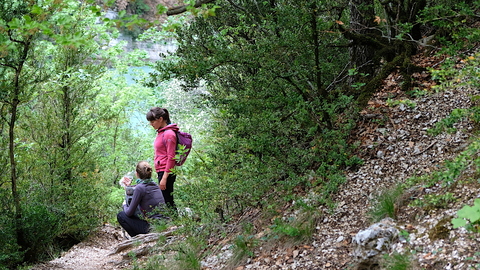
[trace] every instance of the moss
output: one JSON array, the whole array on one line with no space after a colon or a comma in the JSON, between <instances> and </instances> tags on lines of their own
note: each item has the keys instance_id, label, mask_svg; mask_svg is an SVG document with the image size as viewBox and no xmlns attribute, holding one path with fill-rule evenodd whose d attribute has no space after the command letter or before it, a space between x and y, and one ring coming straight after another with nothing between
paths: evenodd
<instances>
[{"instance_id":1,"label":"moss","mask_svg":"<svg viewBox=\"0 0 480 270\"><path fill-rule=\"evenodd\" d=\"M428 233L429 237L432 241L440 239L447 239L450 233L450 229L446 225L450 223L451 217L445 217L436 224Z\"/></svg>"}]
</instances>

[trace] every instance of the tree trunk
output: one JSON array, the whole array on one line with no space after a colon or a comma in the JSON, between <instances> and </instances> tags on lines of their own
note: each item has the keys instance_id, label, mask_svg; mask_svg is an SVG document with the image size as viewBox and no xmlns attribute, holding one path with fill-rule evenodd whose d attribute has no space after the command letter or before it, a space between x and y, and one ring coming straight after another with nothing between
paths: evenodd
<instances>
[{"instance_id":1,"label":"tree trunk","mask_svg":"<svg viewBox=\"0 0 480 270\"><path fill-rule=\"evenodd\" d=\"M11 67L15 72L13 80L13 87L11 95L11 104L9 124L9 150L10 176L12 187L12 196L14 200L15 212L15 228L18 246L19 245L22 251L28 251L28 244L25 239L22 221L23 214L20 200L20 196L17 189L17 175L15 153L15 126L17 118L18 108L20 104L20 100L19 98L22 91L20 83L20 77L30 49L30 44L31 36L24 41L19 41L17 42L21 49L18 63L10 63L9 67Z\"/></svg>"},{"instance_id":2,"label":"tree trunk","mask_svg":"<svg viewBox=\"0 0 480 270\"><path fill-rule=\"evenodd\" d=\"M20 201L20 197L17 188L17 176L15 154L15 150L14 131L18 108L19 103L18 99L14 99L11 108L10 112L9 129L9 152L10 170L11 188L12 196L14 201L15 213L15 230L17 239L17 243L22 247L22 250L26 250L26 242L24 238L24 235L21 221L22 219L22 209Z\"/></svg>"},{"instance_id":3,"label":"tree trunk","mask_svg":"<svg viewBox=\"0 0 480 270\"><path fill-rule=\"evenodd\" d=\"M350 84L357 83L364 83L373 78L377 64L375 61L375 50L372 46L363 44L356 44L350 48L349 52L350 54L350 69L356 69L356 74L350 77ZM361 35L373 35L374 20L375 16L374 9L374 0L352 0L350 8L351 17L350 22L352 32Z\"/></svg>"}]
</instances>

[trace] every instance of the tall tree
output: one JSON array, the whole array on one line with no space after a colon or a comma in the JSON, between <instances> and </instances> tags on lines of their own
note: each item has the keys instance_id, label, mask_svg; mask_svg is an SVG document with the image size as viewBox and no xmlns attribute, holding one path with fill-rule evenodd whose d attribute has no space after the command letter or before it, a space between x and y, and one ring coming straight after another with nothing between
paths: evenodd
<instances>
[{"instance_id":1,"label":"tall tree","mask_svg":"<svg viewBox=\"0 0 480 270\"><path fill-rule=\"evenodd\" d=\"M31 54L39 37L39 26L42 22L46 22L46 18L33 13L30 6L24 1L6 1L0 4L0 45L2 52L0 60L2 83L2 107L5 106L8 115L2 115L2 120L8 125L8 151L10 170L11 193L14 201L15 215L15 219L17 222L16 231L18 244L26 250L28 244L25 240L21 225L22 215L22 208L20 202L20 196L17 187L18 183L17 174L17 164L15 156L16 136L15 129L18 118L19 106L29 100L34 93L34 84L45 79L41 69L30 69L28 66L31 59Z\"/></svg>"},{"instance_id":2,"label":"tall tree","mask_svg":"<svg viewBox=\"0 0 480 270\"><path fill-rule=\"evenodd\" d=\"M426 6L427 0L418 1L400 0L398 1L350 1L350 25L348 29L339 23L339 27L350 42L351 57L350 62L353 67L357 68L362 77L357 72L353 78L358 83L359 89L355 94L361 107L365 106L368 100L380 84L382 80L394 70L398 68L403 76L404 81L402 85L403 90L408 90L411 86L411 75L422 69L411 64L410 57L416 53L417 43L421 37L420 28L421 24L416 20ZM350 81L351 85L355 83Z\"/></svg>"},{"instance_id":3,"label":"tall tree","mask_svg":"<svg viewBox=\"0 0 480 270\"><path fill-rule=\"evenodd\" d=\"M69 237L83 233L90 228L84 226L87 222L98 223L100 213L90 197L101 191L100 186L88 181L95 170L94 160L88 157L89 134L95 122L94 118L99 116L94 104L95 80L105 69L102 65L102 60L98 58L102 38L99 34L106 35L105 29L99 30L95 13L99 10L84 3L74 0L57 1L9 1L0 3L0 46L2 50L0 57L0 72L2 87L1 99L2 117L2 125L8 125L8 133L1 135L8 138L9 174L9 184L14 205L7 204L8 209L13 208L14 215L12 228L16 231L16 238L13 242L20 246L20 255L10 260L11 265L21 261L22 253L28 261L40 258L45 247L59 237ZM15 247L9 245L9 252L15 253ZM10 258L0 257L0 262Z\"/></svg>"}]
</instances>

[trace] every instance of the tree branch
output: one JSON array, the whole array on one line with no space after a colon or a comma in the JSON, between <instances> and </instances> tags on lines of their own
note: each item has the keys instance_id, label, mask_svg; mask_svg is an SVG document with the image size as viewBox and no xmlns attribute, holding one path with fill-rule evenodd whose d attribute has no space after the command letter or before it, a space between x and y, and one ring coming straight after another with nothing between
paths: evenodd
<instances>
[{"instance_id":1,"label":"tree branch","mask_svg":"<svg viewBox=\"0 0 480 270\"><path fill-rule=\"evenodd\" d=\"M181 227L172 227L167 230L167 231L159 233L140 234L136 236L117 245L109 255L113 255L133 247L138 246L139 243L144 244L151 242L156 241L162 236L166 237L171 236L172 236L175 231Z\"/></svg>"},{"instance_id":2,"label":"tree branch","mask_svg":"<svg viewBox=\"0 0 480 270\"><path fill-rule=\"evenodd\" d=\"M168 10L166 14L169 16L176 15L183 13L187 11L187 6L190 6L188 5L185 5L181 6L175 7L168 9ZM198 0L194 5L195 8L197 8L204 4L210 3L216 1L214 0Z\"/></svg>"}]
</instances>

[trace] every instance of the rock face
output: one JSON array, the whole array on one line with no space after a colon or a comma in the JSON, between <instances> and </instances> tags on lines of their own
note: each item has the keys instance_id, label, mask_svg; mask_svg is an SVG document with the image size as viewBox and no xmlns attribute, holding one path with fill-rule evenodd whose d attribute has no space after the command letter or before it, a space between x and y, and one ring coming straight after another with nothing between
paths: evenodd
<instances>
[{"instance_id":1,"label":"rock face","mask_svg":"<svg viewBox=\"0 0 480 270\"><path fill-rule=\"evenodd\" d=\"M127 52L131 52L137 50L143 51L146 53L144 58L149 61L153 62L161 60L163 55L168 55L175 52L177 48L177 44L175 40L171 39L159 41L158 42L152 41L139 41L135 39L131 36L121 33L118 38L111 41L109 45L114 46L121 42L125 42L124 50ZM105 16L110 19L118 19L118 12L114 10L107 10Z\"/></svg>"},{"instance_id":2,"label":"rock face","mask_svg":"<svg viewBox=\"0 0 480 270\"><path fill-rule=\"evenodd\" d=\"M394 220L390 218L386 218L372 225L366 229L358 232L352 239L352 243L354 247L352 254L356 261L358 261L358 269L374 269L380 255L389 253L392 249L392 245L398 240L399 230L396 228Z\"/></svg>"},{"instance_id":3,"label":"rock face","mask_svg":"<svg viewBox=\"0 0 480 270\"><path fill-rule=\"evenodd\" d=\"M183 5L183 1L173 0L139 0L135 1L123 0L116 0L114 7L115 11L121 11L125 10L129 14L135 14L151 22L159 19L162 23L166 18L166 14L159 15L157 11L157 6L161 5L165 7L170 8L180 5Z\"/></svg>"},{"instance_id":4,"label":"rock face","mask_svg":"<svg viewBox=\"0 0 480 270\"><path fill-rule=\"evenodd\" d=\"M158 61L163 59L162 56L163 54L167 55L172 53L176 51L177 46L174 40L170 40L163 43L157 43L145 41L138 41L134 40L130 37L125 35L121 35L116 39L114 40L108 45L113 46L123 41L126 42L124 49L127 52L131 52L136 50L140 50L146 52L145 59L152 62Z\"/></svg>"}]
</instances>

